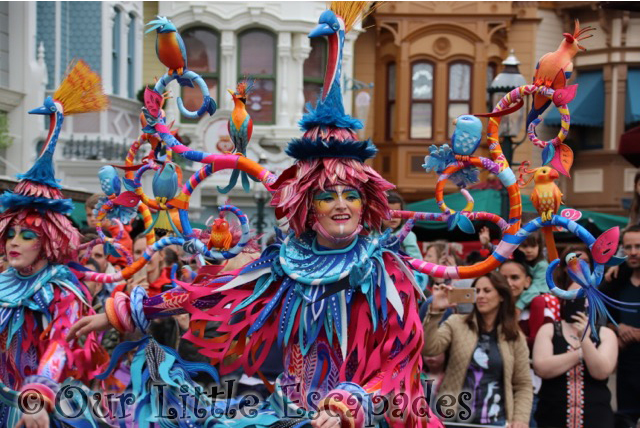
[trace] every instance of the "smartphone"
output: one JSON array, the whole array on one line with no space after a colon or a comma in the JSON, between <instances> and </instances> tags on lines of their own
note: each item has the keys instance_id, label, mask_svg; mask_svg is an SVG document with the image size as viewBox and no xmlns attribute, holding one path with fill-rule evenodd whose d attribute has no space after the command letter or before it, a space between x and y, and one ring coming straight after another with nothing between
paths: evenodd
<instances>
[{"instance_id":1,"label":"smartphone","mask_svg":"<svg viewBox=\"0 0 640 428\"><path fill-rule=\"evenodd\" d=\"M476 288L452 288L449 293L449 302L459 304L475 303L476 299Z\"/></svg>"}]
</instances>

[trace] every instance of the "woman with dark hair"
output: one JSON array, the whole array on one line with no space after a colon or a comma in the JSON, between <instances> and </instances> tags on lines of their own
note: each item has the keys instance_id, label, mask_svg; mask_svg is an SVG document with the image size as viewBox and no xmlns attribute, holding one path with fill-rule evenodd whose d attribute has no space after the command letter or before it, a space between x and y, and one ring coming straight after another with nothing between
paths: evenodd
<instances>
[{"instance_id":1,"label":"woman with dark hair","mask_svg":"<svg viewBox=\"0 0 640 428\"><path fill-rule=\"evenodd\" d=\"M469 423L499 425L507 423L510 428L527 428L532 404L532 387L529 369L528 349L523 334L519 331L515 315L514 299L505 276L495 272L475 279L473 286L477 289L477 296L473 311L466 315L453 315L438 327L439 322L445 310L453 306L448 299L452 286L438 285L433 288L433 300L424 323L425 337L423 355L435 355L448 350L450 356L438 396L449 394L461 401L461 410L457 417Z\"/></svg>"},{"instance_id":2,"label":"woman with dark hair","mask_svg":"<svg viewBox=\"0 0 640 428\"><path fill-rule=\"evenodd\" d=\"M539 426L554 428L565 427L569 428L578 427L614 427L614 417L610 403L611 395L607 385L608 378L615 368L618 355L618 345L615 333L605 326L599 326L598 339L589 330L584 334L588 321L585 311L585 298L561 301L561 320L541 327L536 338L533 351L533 364L536 374L543 379L535 418ZM558 286L571 290L581 287L567 279L563 282L558 280ZM569 247L561 255L562 264L573 248ZM585 251L575 256L588 259L589 253Z\"/></svg>"},{"instance_id":3,"label":"woman with dark hair","mask_svg":"<svg viewBox=\"0 0 640 428\"><path fill-rule=\"evenodd\" d=\"M531 301L530 305L521 312L518 317L519 326L526 337L528 345L531 351L538 331L543 324L555 321L559 319L559 299L548 292L537 296ZM524 262L512 259L507 261L500 267L499 271L507 280L516 301L530 286L532 281L532 277L528 266Z\"/></svg>"}]
</instances>

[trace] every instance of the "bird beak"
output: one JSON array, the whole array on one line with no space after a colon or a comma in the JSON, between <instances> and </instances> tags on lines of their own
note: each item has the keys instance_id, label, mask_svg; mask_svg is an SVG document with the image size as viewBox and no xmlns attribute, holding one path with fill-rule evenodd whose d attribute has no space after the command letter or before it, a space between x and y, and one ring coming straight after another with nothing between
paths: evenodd
<instances>
[{"instance_id":1,"label":"bird beak","mask_svg":"<svg viewBox=\"0 0 640 428\"><path fill-rule=\"evenodd\" d=\"M28 112L30 114L49 115L51 114L51 111L43 105L37 108L33 109Z\"/></svg>"},{"instance_id":2,"label":"bird beak","mask_svg":"<svg viewBox=\"0 0 640 428\"><path fill-rule=\"evenodd\" d=\"M236 97L236 96L234 91L230 89L228 89L229 94L230 93L234 100Z\"/></svg>"},{"instance_id":3,"label":"bird beak","mask_svg":"<svg viewBox=\"0 0 640 428\"><path fill-rule=\"evenodd\" d=\"M559 178L559 174L557 170L553 169L552 168L549 174L549 177L553 179L557 179Z\"/></svg>"},{"instance_id":4,"label":"bird beak","mask_svg":"<svg viewBox=\"0 0 640 428\"><path fill-rule=\"evenodd\" d=\"M318 26L311 31L308 35L309 38L312 38L322 36L328 36L335 33L335 31L327 24L319 24Z\"/></svg>"}]
</instances>

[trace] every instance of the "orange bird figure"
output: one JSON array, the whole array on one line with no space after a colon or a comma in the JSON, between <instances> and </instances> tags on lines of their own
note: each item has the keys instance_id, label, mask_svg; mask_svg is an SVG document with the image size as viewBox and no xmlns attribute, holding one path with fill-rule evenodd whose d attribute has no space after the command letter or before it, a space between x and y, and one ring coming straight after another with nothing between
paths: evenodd
<instances>
[{"instance_id":1,"label":"orange bird figure","mask_svg":"<svg viewBox=\"0 0 640 428\"><path fill-rule=\"evenodd\" d=\"M232 236L229 223L224 218L224 214L220 212L220 217L214 220L211 229L209 240L207 244L207 249L214 249L218 251L226 251L231 248Z\"/></svg>"},{"instance_id":2,"label":"orange bird figure","mask_svg":"<svg viewBox=\"0 0 640 428\"><path fill-rule=\"evenodd\" d=\"M185 45L175 26L165 17L158 16L156 20L150 21L146 26L151 26L145 33L157 30L156 51L158 58L165 66L169 68L168 73L170 76L176 73L181 76L187 67L187 57Z\"/></svg>"},{"instance_id":3,"label":"orange bird figure","mask_svg":"<svg viewBox=\"0 0 640 428\"><path fill-rule=\"evenodd\" d=\"M542 222L550 221L558 211L562 203L562 194L559 188L554 181L559 178L559 173L554 169L548 166L544 166L530 170L528 168L528 162L524 162L520 168L520 176L519 183L520 187L524 187L533 179L535 184L534 189L531 195L531 201L541 218ZM548 253L549 261L557 259L558 255L553 235L553 231L551 226L544 226L542 231L546 244ZM525 174L534 174L526 180L521 177Z\"/></svg>"},{"instance_id":4,"label":"orange bird figure","mask_svg":"<svg viewBox=\"0 0 640 428\"><path fill-rule=\"evenodd\" d=\"M579 20L575 20L574 34L564 33L564 38L555 52L551 52L542 56L537 63L533 81L535 85L552 88L556 91L553 96L553 102L557 106L569 103L575 95L577 87L574 85L566 88L566 84L572 74L573 66L572 60L579 50L587 50L579 42L593 36L593 34L585 35L587 32L595 30L592 26L580 29ZM527 127L547 109L551 102L547 97L536 93L533 98L532 107L527 118Z\"/></svg>"}]
</instances>

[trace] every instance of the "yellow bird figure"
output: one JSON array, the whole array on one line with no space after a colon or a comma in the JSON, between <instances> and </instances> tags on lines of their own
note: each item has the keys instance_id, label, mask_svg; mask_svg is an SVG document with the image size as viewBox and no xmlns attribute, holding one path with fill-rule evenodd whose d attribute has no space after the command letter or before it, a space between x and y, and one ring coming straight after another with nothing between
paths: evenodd
<instances>
[{"instance_id":1,"label":"yellow bird figure","mask_svg":"<svg viewBox=\"0 0 640 428\"><path fill-rule=\"evenodd\" d=\"M223 212L221 213L219 218L214 220L211 229L209 240L207 244L207 249L214 249L218 251L227 251L231 248L232 240L232 235L228 221L225 220Z\"/></svg>"},{"instance_id":2,"label":"yellow bird figure","mask_svg":"<svg viewBox=\"0 0 640 428\"><path fill-rule=\"evenodd\" d=\"M520 168L520 178L518 182L520 187L524 187L533 179L535 184L534 189L531 195L531 200L536 210L540 215L542 221L546 222L551 220L553 216L557 213L562 203L562 193L554 181L559 178L559 173L554 169L548 166L539 167L532 170L528 169L528 162L524 162ZM546 243L549 261L556 260L558 256L551 226L542 227L542 232ZM522 179L524 174L534 174L526 180Z\"/></svg>"}]
</instances>

